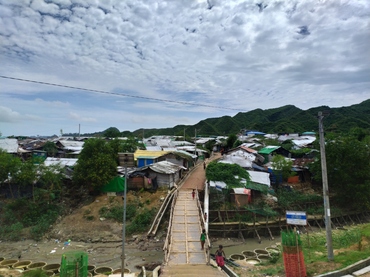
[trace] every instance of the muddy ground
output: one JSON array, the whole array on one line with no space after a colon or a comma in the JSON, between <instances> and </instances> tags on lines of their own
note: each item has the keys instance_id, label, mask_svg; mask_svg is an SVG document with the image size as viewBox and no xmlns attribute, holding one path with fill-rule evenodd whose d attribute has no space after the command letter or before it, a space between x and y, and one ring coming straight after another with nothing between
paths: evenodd
<instances>
[{"instance_id":1,"label":"muddy ground","mask_svg":"<svg viewBox=\"0 0 370 277\"><path fill-rule=\"evenodd\" d=\"M4 241L0 242L0 257L26 260L30 260L34 262L40 261L44 261L48 263L60 263L61 255L67 251L78 250L87 252L89 256L89 263L97 266L108 266L116 269L121 267L122 241L122 223L115 222L101 217L98 211L103 207L107 207L124 204L121 196L109 197L104 195L96 197L94 201L75 210L70 214L60 219L57 223L52 226L51 230L42 240L38 242L26 239L22 239L17 242L8 242ZM163 259L163 247L166 234L166 230L160 230L155 238L147 239L146 233L127 235L124 252L126 253L126 264L129 269L133 271L139 266L146 265L149 263L161 263ZM155 193L145 192L130 192L127 194L128 202L145 203L140 209L160 208L161 200L167 194L167 190L159 190ZM162 226L167 226L165 221Z\"/></svg>"}]
</instances>

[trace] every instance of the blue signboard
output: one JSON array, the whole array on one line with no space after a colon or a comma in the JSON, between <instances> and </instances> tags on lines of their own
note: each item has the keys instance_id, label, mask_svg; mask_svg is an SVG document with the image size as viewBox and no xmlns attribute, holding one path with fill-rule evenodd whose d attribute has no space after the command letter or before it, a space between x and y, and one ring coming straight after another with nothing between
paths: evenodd
<instances>
[{"instance_id":1,"label":"blue signboard","mask_svg":"<svg viewBox=\"0 0 370 277\"><path fill-rule=\"evenodd\" d=\"M287 224L296 225L302 225L306 226L307 225L307 221L306 212L298 211L286 211L286 216Z\"/></svg>"}]
</instances>

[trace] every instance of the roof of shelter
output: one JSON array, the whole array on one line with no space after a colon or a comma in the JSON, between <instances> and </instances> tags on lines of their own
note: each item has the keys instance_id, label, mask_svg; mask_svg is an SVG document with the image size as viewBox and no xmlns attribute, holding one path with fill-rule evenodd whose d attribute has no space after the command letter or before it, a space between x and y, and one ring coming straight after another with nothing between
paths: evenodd
<instances>
[{"instance_id":1,"label":"roof of shelter","mask_svg":"<svg viewBox=\"0 0 370 277\"><path fill-rule=\"evenodd\" d=\"M169 153L169 151L157 151L141 150L139 149L135 151L134 155L134 159L137 160L139 158L157 158L164 155L165 154Z\"/></svg>"},{"instance_id":2,"label":"roof of shelter","mask_svg":"<svg viewBox=\"0 0 370 277\"><path fill-rule=\"evenodd\" d=\"M49 166L59 164L62 166L74 166L77 162L78 159L76 158L59 158L47 157L45 161L44 160L44 165Z\"/></svg>"},{"instance_id":3,"label":"roof of shelter","mask_svg":"<svg viewBox=\"0 0 370 277\"><path fill-rule=\"evenodd\" d=\"M268 146L264 148L263 148L258 151L259 154L269 154L280 148L280 146Z\"/></svg>"},{"instance_id":4,"label":"roof of shelter","mask_svg":"<svg viewBox=\"0 0 370 277\"><path fill-rule=\"evenodd\" d=\"M8 153L17 153L18 151L18 140L13 138L6 138L4 139L0 139L0 148L4 150Z\"/></svg>"},{"instance_id":5,"label":"roof of shelter","mask_svg":"<svg viewBox=\"0 0 370 277\"><path fill-rule=\"evenodd\" d=\"M177 172L182 169L186 169L185 167L166 161L163 161L155 163L149 165L149 166L143 168L149 168L154 171L158 173L169 174L173 174Z\"/></svg>"}]
</instances>

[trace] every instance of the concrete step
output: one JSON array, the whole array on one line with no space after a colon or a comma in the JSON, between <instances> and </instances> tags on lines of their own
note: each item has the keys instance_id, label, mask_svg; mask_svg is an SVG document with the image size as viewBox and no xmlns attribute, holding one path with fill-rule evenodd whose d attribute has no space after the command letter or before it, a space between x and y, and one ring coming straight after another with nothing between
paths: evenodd
<instances>
[{"instance_id":1,"label":"concrete step","mask_svg":"<svg viewBox=\"0 0 370 277\"><path fill-rule=\"evenodd\" d=\"M184 265L172 265L164 266L161 271L160 277L191 277L195 276L210 277L223 277L227 276L227 275L218 269L211 266L208 266L203 264L201 265L188 264Z\"/></svg>"}]
</instances>

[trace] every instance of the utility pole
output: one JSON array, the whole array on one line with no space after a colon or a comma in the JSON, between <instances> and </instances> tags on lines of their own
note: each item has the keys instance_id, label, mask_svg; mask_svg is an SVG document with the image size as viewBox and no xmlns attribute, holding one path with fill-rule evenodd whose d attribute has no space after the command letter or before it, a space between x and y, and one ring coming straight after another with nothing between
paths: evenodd
<instances>
[{"instance_id":1,"label":"utility pole","mask_svg":"<svg viewBox=\"0 0 370 277\"><path fill-rule=\"evenodd\" d=\"M321 112L318 112L319 129L320 145L321 161L322 171L323 191L325 218L326 233L327 249L328 260L333 262L334 258L332 242L331 217L330 213L329 194L328 186L327 171L326 161L325 146L324 133L323 122L324 114L327 115L329 114Z\"/></svg>"},{"instance_id":2,"label":"utility pole","mask_svg":"<svg viewBox=\"0 0 370 277\"><path fill-rule=\"evenodd\" d=\"M195 127L195 137L194 142L195 146L194 155L196 155L196 139L197 141L196 134L197 131Z\"/></svg>"},{"instance_id":3,"label":"utility pole","mask_svg":"<svg viewBox=\"0 0 370 277\"><path fill-rule=\"evenodd\" d=\"M125 236L126 218L126 204L127 186L127 171L128 157L126 153L124 156L125 174L124 194L123 216L122 236L122 247L121 266L121 277L125 276L124 275L125 265Z\"/></svg>"},{"instance_id":4,"label":"utility pole","mask_svg":"<svg viewBox=\"0 0 370 277\"><path fill-rule=\"evenodd\" d=\"M128 175L128 171L127 167L131 167L135 166L134 158L134 154L132 153L118 153L120 162L120 165L123 165L125 169L124 193L123 200L123 215L122 236L122 244L121 265L121 277L125 276L124 275L125 265L125 247L126 227L126 213L127 191Z\"/></svg>"}]
</instances>

